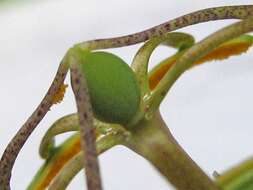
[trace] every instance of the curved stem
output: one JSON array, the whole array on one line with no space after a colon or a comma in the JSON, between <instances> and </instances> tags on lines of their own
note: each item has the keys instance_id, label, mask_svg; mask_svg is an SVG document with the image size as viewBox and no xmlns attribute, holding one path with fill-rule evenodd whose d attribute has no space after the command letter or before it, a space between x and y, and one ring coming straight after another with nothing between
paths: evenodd
<instances>
[{"instance_id":1,"label":"curved stem","mask_svg":"<svg viewBox=\"0 0 253 190\"><path fill-rule=\"evenodd\" d=\"M176 30L187 26L196 24L209 21L227 19L244 19L250 16L253 16L253 5L243 5L239 6L228 6L211 8L205 9L190 13L185 15L169 21L162 24L140 32L120 37L104 39L99 39L80 43L77 45L84 49L101 49L121 47L135 44L146 41L151 38L157 36L161 36L168 32Z\"/></svg>"},{"instance_id":2,"label":"curved stem","mask_svg":"<svg viewBox=\"0 0 253 190\"><path fill-rule=\"evenodd\" d=\"M83 152L80 152L65 165L51 183L48 190L59 190L66 189L69 184L71 181L80 170L83 169L83 156L84 158ZM123 127L118 126L114 125L116 126L110 129L113 129L104 135L101 135L97 140L97 144L96 142L98 154L102 154L104 152L117 145L119 145L126 141L127 138L129 138L130 133L124 130Z\"/></svg>"},{"instance_id":3,"label":"curved stem","mask_svg":"<svg viewBox=\"0 0 253 190\"><path fill-rule=\"evenodd\" d=\"M152 119L148 121L144 121L132 131L132 135L126 145L128 147L151 162L160 172L170 182L179 190L217 190L219 189L215 184L187 154L181 147L174 138L170 132L168 128L162 119L159 113L155 113Z\"/></svg>"},{"instance_id":4,"label":"curved stem","mask_svg":"<svg viewBox=\"0 0 253 190\"><path fill-rule=\"evenodd\" d=\"M65 116L57 120L49 129L44 136L41 142L40 147L40 154L42 158L48 159L55 150L58 147L54 147L54 140L55 136L66 132L73 131L80 131L78 115L77 113L73 113ZM111 124L103 122L100 121L94 118L93 121L93 126L95 127L96 131L97 138L102 135L106 136L113 132L114 133L123 133L123 127L119 127L121 126L117 124Z\"/></svg>"},{"instance_id":5,"label":"curved stem","mask_svg":"<svg viewBox=\"0 0 253 190\"><path fill-rule=\"evenodd\" d=\"M31 182L26 189L29 190L45 190L53 179L57 174L64 166L65 164L81 151L80 136L80 132L76 132L76 133L72 135L68 138L65 141L55 148L48 159L44 161L43 165L42 165L33 178Z\"/></svg>"},{"instance_id":6,"label":"curved stem","mask_svg":"<svg viewBox=\"0 0 253 190\"><path fill-rule=\"evenodd\" d=\"M78 118L77 114L70 114L59 119L50 127L44 136L41 142L39 150L40 156L45 159L47 159L50 155L51 150L55 149L54 148L54 138L55 136L66 132L73 131L78 131L79 129L79 125Z\"/></svg>"},{"instance_id":7,"label":"curved stem","mask_svg":"<svg viewBox=\"0 0 253 190\"><path fill-rule=\"evenodd\" d=\"M241 55L242 53L246 53L253 44L253 36L249 35L242 35L237 38L235 38L224 43L213 50L201 58L197 60L191 68L193 68L196 66L201 65L207 62L220 60L219 61L230 58L232 56ZM149 73L149 85L151 90L153 90L161 80L167 72L176 62L179 58L181 56L186 52L187 48L182 51L180 51L173 55L165 59L156 65Z\"/></svg>"},{"instance_id":8,"label":"curved stem","mask_svg":"<svg viewBox=\"0 0 253 190\"><path fill-rule=\"evenodd\" d=\"M194 43L194 37L188 34L184 33L175 32L173 33L168 33L162 36L152 38L142 46L136 54L131 65L132 68L136 75L137 81L139 84L141 92L141 97L140 108L138 112L135 116L130 123L130 125L134 125L142 118L146 111L151 92L150 89L149 85L148 72L148 65L150 57L155 48L162 43L166 43L166 45L176 48L179 48L179 51L184 49L184 48L192 46Z\"/></svg>"},{"instance_id":9,"label":"curved stem","mask_svg":"<svg viewBox=\"0 0 253 190\"><path fill-rule=\"evenodd\" d=\"M73 135L66 140L60 145L55 147L52 151L49 158L45 161L43 165L39 170L26 190L42 190L46 189L66 164L76 155L81 152L80 137L80 132L78 131ZM95 120L94 125L96 129L96 144L98 153L102 153L112 146L117 144L117 143L121 144L120 142L124 141L128 138L130 134L125 128L120 125L116 124L109 124L105 123ZM78 122L78 117L77 120Z\"/></svg>"},{"instance_id":10,"label":"curved stem","mask_svg":"<svg viewBox=\"0 0 253 190\"><path fill-rule=\"evenodd\" d=\"M249 18L231 25L220 30L211 35L193 46L187 50L185 54L180 57L159 83L153 92L151 101L150 106L150 113L157 109L169 90L178 78L199 59L205 55L210 52L223 43L229 40L251 31L253 30L253 17Z\"/></svg>"},{"instance_id":11,"label":"curved stem","mask_svg":"<svg viewBox=\"0 0 253 190\"><path fill-rule=\"evenodd\" d=\"M39 105L33 113L28 119L17 133L13 138L6 148L2 156L0 163L0 178L1 190L10 190L10 184L11 172L16 159L18 154L26 141L30 135L48 111L52 105L54 96L56 94L63 83L66 76L68 70L68 66L66 62L65 58L64 58L59 67L56 75L47 93Z\"/></svg>"},{"instance_id":12,"label":"curved stem","mask_svg":"<svg viewBox=\"0 0 253 190\"><path fill-rule=\"evenodd\" d=\"M185 33L173 32L175 33L168 33L162 36L152 38L141 47L136 54L131 65L132 68L136 74L137 78L137 80L141 89L142 97L142 99L144 95L149 92L148 75L147 76L148 70L148 64L152 53L156 47L162 43L166 43L166 45L168 45L172 47L181 49L181 48L185 47L189 47L193 45L194 44L194 40L193 36L190 35Z\"/></svg>"},{"instance_id":13,"label":"curved stem","mask_svg":"<svg viewBox=\"0 0 253 190\"><path fill-rule=\"evenodd\" d=\"M191 13L157 26L141 32L121 37L106 39L101 39L84 42L77 45L83 49L101 49L119 47L130 45L145 41L155 36L161 36L168 32L187 26L202 22L205 22L213 20L226 19L244 19L248 17L253 15L253 5L245 5L243 6L231 6L221 7L206 9ZM62 84L65 77L68 69L68 65L63 61L60 66L54 81L41 103L34 112L28 119L22 127L9 144L4 153L0 162L0 182L3 190L9 190L10 186L9 182L11 177L11 171L17 156L20 150L32 132L40 121L45 115L49 109L52 105L52 100L53 96L58 90Z\"/></svg>"}]
</instances>

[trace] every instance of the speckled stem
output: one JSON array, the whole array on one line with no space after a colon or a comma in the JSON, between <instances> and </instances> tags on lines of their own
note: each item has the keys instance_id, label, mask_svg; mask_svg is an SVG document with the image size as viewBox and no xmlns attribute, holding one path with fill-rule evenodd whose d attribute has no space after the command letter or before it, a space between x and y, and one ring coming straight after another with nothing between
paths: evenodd
<instances>
[{"instance_id":1,"label":"speckled stem","mask_svg":"<svg viewBox=\"0 0 253 190\"><path fill-rule=\"evenodd\" d=\"M68 115L59 119L48 129L41 142L39 150L40 156L45 159L47 159L50 155L51 149L52 151L55 147L54 148L55 140L55 136L66 132L74 131L78 131L79 129L79 125L78 118L77 114L71 114L69 115Z\"/></svg>"},{"instance_id":2,"label":"speckled stem","mask_svg":"<svg viewBox=\"0 0 253 190\"><path fill-rule=\"evenodd\" d=\"M174 138L158 112L156 112L150 120L144 120L133 129L132 135L127 142L126 146L128 147L152 163L167 180L178 190L220 190L215 184L187 154L181 147Z\"/></svg>"},{"instance_id":3,"label":"speckled stem","mask_svg":"<svg viewBox=\"0 0 253 190\"><path fill-rule=\"evenodd\" d=\"M157 36L161 36L168 32L187 26L192 25L198 23L205 22L213 20L228 19L244 19L252 15L253 15L253 5L246 5L242 6L231 6L212 8L207 9L188 14L165 23L141 32L121 37L106 39L99 39L85 42L78 44L81 48L86 49L102 49L120 47L134 44L146 41L152 37ZM47 112L52 105L52 98L62 83L64 79L68 69L67 65L61 64L58 71L57 75L53 83L44 99L31 116L19 131L10 143L6 149L4 153L0 162L0 185L3 190L9 190L10 186L9 182L11 177L11 171L17 156L20 150L26 141L29 136L37 125Z\"/></svg>"},{"instance_id":4,"label":"speckled stem","mask_svg":"<svg viewBox=\"0 0 253 190\"><path fill-rule=\"evenodd\" d=\"M54 179L51 183L48 190L59 190L66 189L69 184L71 181L80 170L83 169L83 159L84 155L83 152L81 152L78 154L63 167L60 172ZM115 125L112 127L105 134L100 136L96 141L98 154L102 154L104 152L117 145L119 145L123 143L129 137L130 133L126 131L123 127Z\"/></svg>"},{"instance_id":5,"label":"speckled stem","mask_svg":"<svg viewBox=\"0 0 253 190\"><path fill-rule=\"evenodd\" d=\"M71 75L71 82L76 101L78 113L80 130L81 134L81 143L82 149L85 154L84 161L84 165L86 174L87 186L89 190L102 190L102 186L97 155L96 146L95 139L96 141L95 128L93 125L93 113L90 101L88 89L85 77L81 71L81 69L78 58L75 54L75 49L73 49L72 53L69 58L70 63Z\"/></svg>"},{"instance_id":6,"label":"speckled stem","mask_svg":"<svg viewBox=\"0 0 253 190\"><path fill-rule=\"evenodd\" d=\"M11 141L8 145L3 154L0 163L0 189L3 190L10 190L10 184L11 172L16 159L18 154L26 141L30 135L48 111L52 105L53 103L53 97L63 83L64 80L66 76L68 70L68 66L67 66L64 58L63 60L59 67L56 75L51 86L42 101L33 113L24 124Z\"/></svg>"},{"instance_id":7,"label":"speckled stem","mask_svg":"<svg viewBox=\"0 0 253 190\"><path fill-rule=\"evenodd\" d=\"M231 25L220 30L214 33L208 37L193 46L188 50L187 50L185 54L181 56L178 60L173 66L166 74L163 78L159 83L154 91L153 90L150 106L150 112L154 112L157 109L169 90L178 78L188 69L199 59L207 54L223 43L227 41L237 37L245 33L253 31L253 17L249 18Z\"/></svg>"},{"instance_id":8,"label":"speckled stem","mask_svg":"<svg viewBox=\"0 0 253 190\"><path fill-rule=\"evenodd\" d=\"M120 37L104 39L100 39L83 42L78 44L81 48L87 49L101 49L121 47L135 44L146 41L152 37L165 35L164 34L187 26L209 21L227 19L244 19L250 16L253 16L253 5L243 5L239 6L228 6L212 8L205 9L194 12L177 18L169 21L162 24L140 32Z\"/></svg>"}]
</instances>

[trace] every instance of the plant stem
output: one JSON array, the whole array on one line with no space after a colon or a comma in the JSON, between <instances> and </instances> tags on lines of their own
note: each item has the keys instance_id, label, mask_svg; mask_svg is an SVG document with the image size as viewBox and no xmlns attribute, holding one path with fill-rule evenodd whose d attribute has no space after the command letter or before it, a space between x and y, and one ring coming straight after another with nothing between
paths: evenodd
<instances>
[{"instance_id":1,"label":"plant stem","mask_svg":"<svg viewBox=\"0 0 253 190\"><path fill-rule=\"evenodd\" d=\"M181 147L174 138L170 132L168 128L162 119L159 113L155 113L152 119L148 121L144 121L137 126L132 132L132 136L126 145L128 147L148 160L175 186L179 190L217 190L219 189L215 184L201 169L188 155Z\"/></svg>"},{"instance_id":2,"label":"plant stem","mask_svg":"<svg viewBox=\"0 0 253 190\"><path fill-rule=\"evenodd\" d=\"M83 169L83 158L84 156L83 151L81 151L66 164L54 178L54 179L50 184L48 190L59 190L66 189L69 184L71 181L80 170ZM98 154L102 154L104 152L117 145L121 144L127 139L130 134L123 127L115 125L112 125L112 127L110 127L111 130L104 134L102 134L98 137L96 142Z\"/></svg>"},{"instance_id":3,"label":"plant stem","mask_svg":"<svg viewBox=\"0 0 253 190\"><path fill-rule=\"evenodd\" d=\"M56 94L58 90L63 83L67 73L68 69L68 67L65 61L65 59L63 59L63 60L59 67L56 75L47 93L39 105L33 113L28 119L17 133L10 142L6 148L2 156L0 163L0 180L1 190L10 190L10 181L12 169L18 154L28 138L33 131L46 114L52 105L53 104L53 100L54 94Z\"/></svg>"},{"instance_id":4,"label":"plant stem","mask_svg":"<svg viewBox=\"0 0 253 190\"><path fill-rule=\"evenodd\" d=\"M217 20L228 19L244 19L250 17L248 16L253 16L253 5L242 5L238 6L227 6L211 8L205 9L190 13L180 17L174 19L159 25L140 32L120 37L104 39L99 39L83 42L76 45L84 49L101 49L121 47L135 44L146 41L153 37L157 36L161 36L169 32L188 26L204 22Z\"/></svg>"},{"instance_id":5,"label":"plant stem","mask_svg":"<svg viewBox=\"0 0 253 190\"><path fill-rule=\"evenodd\" d=\"M39 148L39 152L40 156L44 159L48 159L50 157L50 153L55 147L55 136L66 132L75 131L79 131L79 127L78 116L77 114L72 114L68 115L59 119L55 122L53 124L47 131L42 140Z\"/></svg>"},{"instance_id":6,"label":"plant stem","mask_svg":"<svg viewBox=\"0 0 253 190\"><path fill-rule=\"evenodd\" d=\"M85 77L81 71L80 62L78 59L79 58L75 53L75 49L72 49L69 59L70 66L71 72L71 82L73 90L75 97L79 120L80 129L81 137L81 145L82 149L85 154L84 159L84 167L86 168L85 172L86 174L87 186L89 190L102 190L102 185L97 155L96 144L96 139L95 128L93 125L93 113L91 105L90 100L88 89Z\"/></svg>"},{"instance_id":7,"label":"plant stem","mask_svg":"<svg viewBox=\"0 0 253 190\"><path fill-rule=\"evenodd\" d=\"M102 49L120 47L134 44L146 41L152 37L157 36L161 36L168 32L187 26L199 23L213 20L228 19L244 19L248 17L253 15L253 5L246 5L242 6L231 6L212 8L202 10L188 14L165 23L141 32L121 37L106 39L101 39L89 41L78 44L78 46L84 49ZM0 182L2 190L10 190L10 184L11 173L14 163L19 152L30 135L37 125L45 115L49 109L52 105L52 100L53 96L57 91L65 78L68 69L68 65L61 64L51 87L49 88L48 92L38 107L28 119L19 131L8 145L4 153L0 162Z\"/></svg>"},{"instance_id":8,"label":"plant stem","mask_svg":"<svg viewBox=\"0 0 253 190\"><path fill-rule=\"evenodd\" d=\"M149 86L148 71L148 66L149 60L153 51L154 51L156 47L163 43L168 46L176 48L178 48L180 52L180 50L193 45L194 43L194 37L186 33L174 32L170 33L167 33L162 36L152 38L148 41L139 49L134 58L132 62L131 67L135 73L137 81L139 84L140 89L141 93L141 97L140 108L138 112L132 120L129 125L135 125L143 116L143 114L147 108L148 101L151 94L151 91Z\"/></svg>"},{"instance_id":9,"label":"plant stem","mask_svg":"<svg viewBox=\"0 0 253 190\"><path fill-rule=\"evenodd\" d=\"M249 18L244 20L228 26L212 34L203 40L193 46L183 54L166 74L159 83L154 90L151 95L150 106L150 112L155 111L162 101L170 89L178 78L198 60L216 48L223 43L228 41L241 35L245 33L253 31L253 17L249 17Z\"/></svg>"},{"instance_id":10,"label":"plant stem","mask_svg":"<svg viewBox=\"0 0 253 190\"><path fill-rule=\"evenodd\" d=\"M165 43L168 46L180 49L184 47L189 47L193 45L194 43L194 37L188 34L184 33L176 32L172 32L174 33L167 33L163 36L157 37L152 38L141 47L136 54L132 62L131 67L136 74L137 82L138 82L141 89L142 96L140 97L147 95L145 94L150 92L147 72L148 74L148 66L149 60L152 54L156 47L160 45L161 43Z\"/></svg>"},{"instance_id":11,"label":"plant stem","mask_svg":"<svg viewBox=\"0 0 253 190\"><path fill-rule=\"evenodd\" d=\"M248 190L252 189L253 182L252 184L253 178L253 159L251 158L247 160L230 169L224 173L218 176L217 175L216 182L222 189L227 190Z\"/></svg>"}]
</instances>

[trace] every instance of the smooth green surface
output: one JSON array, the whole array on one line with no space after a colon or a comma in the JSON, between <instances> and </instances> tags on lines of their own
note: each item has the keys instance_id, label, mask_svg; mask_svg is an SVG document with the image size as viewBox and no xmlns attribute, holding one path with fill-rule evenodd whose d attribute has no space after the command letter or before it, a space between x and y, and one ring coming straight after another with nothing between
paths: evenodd
<instances>
[{"instance_id":1,"label":"smooth green surface","mask_svg":"<svg viewBox=\"0 0 253 190\"><path fill-rule=\"evenodd\" d=\"M83 54L82 64L82 68L86 78L88 86L91 99L93 110L97 118L103 121L113 123L127 124L133 117L137 111L139 107L140 99L140 90L136 80L135 75L131 68L121 59L115 55L105 52L94 52L88 53L88 52Z\"/></svg>"},{"instance_id":2,"label":"smooth green surface","mask_svg":"<svg viewBox=\"0 0 253 190\"><path fill-rule=\"evenodd\" d=\"M221 175L217 177L216 182L223 190L252 190L253 188L253 160L252 158L248 160L247 160L232 168L225 172Z\"/></svg>"}]
</instances>

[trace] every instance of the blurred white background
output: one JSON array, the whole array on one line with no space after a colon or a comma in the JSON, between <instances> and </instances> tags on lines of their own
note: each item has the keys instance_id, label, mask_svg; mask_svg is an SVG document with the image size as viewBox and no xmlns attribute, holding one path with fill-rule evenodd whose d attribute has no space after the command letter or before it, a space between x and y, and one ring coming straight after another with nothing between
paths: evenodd
<instances>
[{"instance_id":1,"label":"blurred white background","mask_svg":"<svg viewBox=\"0 0 253 190\"><path fill-rule=\"evenodd\" d=\"M250 4L253 0L229 0L225 1L217 0L177 0L172 1L158 0L154 1L140 0L109 0L105 1L93 0L57 0L43 1L36 0L0 6L0 58L1 62L0 79L1 92L0 105L1 124L0 131L0 156L9 141L42 99L54 76L59 62L69 47L78 42L101 37L113 37L140 31L159 24L176 17L196 10L215 6L245 4ZM175 137L198 164L210 175L215 170L220 172L249 157L253 154L252 146L253 140L252 135L253 91L252 87L253 79L253 47L248 53L240 57L234 57L222 62L213 62L193 69L189 72L185 73L172 89L161 107L162 114ZM142 158L124 147L116 147L101 156L100 160L104 186L105 190L133 190L137 189L160 190L172 189L163 178L159 176L150 164ZM52 109L31 136L19 155L13 171L12 189L17 190L25 189L38 168L43 162L38 155L38 147L42 136L50 125L58 118L66 114L75 112L74 99L69 87L64 102ZM182 30L193 34L199 40L216 30L236 20L214 22L188 27ZM111 50L130 63L139 46L140 45ZM151 66L174 52L172 49L161 47L152 55ZM84 184L83 173L80 173L67 189L83 189Z\"/></svg>"}]
</instances>

